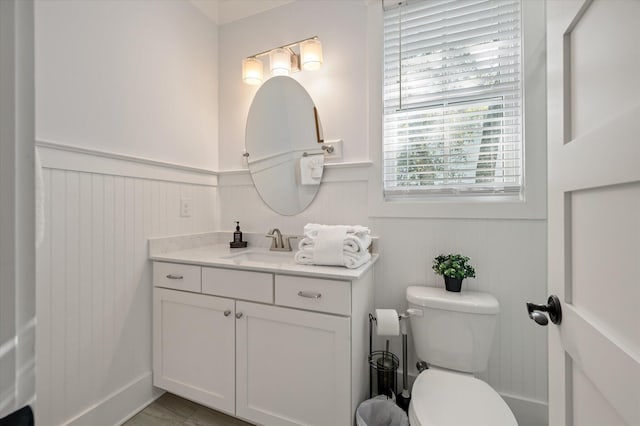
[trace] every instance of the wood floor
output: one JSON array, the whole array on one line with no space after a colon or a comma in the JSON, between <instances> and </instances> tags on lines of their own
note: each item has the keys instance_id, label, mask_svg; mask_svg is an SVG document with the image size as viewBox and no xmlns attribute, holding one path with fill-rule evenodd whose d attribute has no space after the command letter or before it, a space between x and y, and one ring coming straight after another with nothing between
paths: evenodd
<instances>
[{"instance_id":1,"label":"wood floor","mask_svg":"<svg viewBox=\"0 0 640 426\"><path fill-rule=\"evenodd\" d=\"M250 424L235 418L210 409L169 393L165 393L159 398L126 422L123 426L176 426L180 425L185 426L251 426Z\"/></svg>"}]
</instances>

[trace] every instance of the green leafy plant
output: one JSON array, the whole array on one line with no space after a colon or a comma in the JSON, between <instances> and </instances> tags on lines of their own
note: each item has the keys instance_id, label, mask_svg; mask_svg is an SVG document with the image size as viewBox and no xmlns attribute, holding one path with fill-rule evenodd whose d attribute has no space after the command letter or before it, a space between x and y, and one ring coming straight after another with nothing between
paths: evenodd
<instances>
[{"instance_id":1,"label":"green leafy plant","mask_svg":"<svg viewBox=\"0 0 640 426\"><path fill-rule=\"evenodd\" d=\"M459 254L453 254L443 255L441 254L434 259L432 269L438 274L456 279L475 278L475 270L469 263L470 258Z\"/></svg>"}]
</instances>

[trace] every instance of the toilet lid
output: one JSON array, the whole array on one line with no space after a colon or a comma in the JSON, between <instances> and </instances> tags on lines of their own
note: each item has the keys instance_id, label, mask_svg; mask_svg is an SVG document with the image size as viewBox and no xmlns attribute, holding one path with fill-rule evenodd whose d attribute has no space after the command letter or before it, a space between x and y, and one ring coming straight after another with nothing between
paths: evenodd
<instances>
[{"instance_id":1,"label":"toilet lid","mask_svg":"<svg viewBox=\"0 0 640 426\"><path fill-rule=\"evenodd\" d=\"M409 411L411 426L517 426L517 422L513 414L503 399L486 383L474 377L453 372L429 369L419 374L414 384Z\"/></svg>"}]
</instances>

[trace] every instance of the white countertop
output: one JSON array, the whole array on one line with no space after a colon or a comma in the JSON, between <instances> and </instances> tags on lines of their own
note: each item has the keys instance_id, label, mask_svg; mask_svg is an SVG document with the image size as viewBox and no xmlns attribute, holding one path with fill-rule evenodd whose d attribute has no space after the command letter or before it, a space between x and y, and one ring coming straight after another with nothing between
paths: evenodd
<instances>
[{"instance_id":1,"label":"white countertop","mask_svg":"<svg viewBox=\"0 0 640 426\"><path fill-rule=\"evenodd\" d=\"M231 249L228 242L212 244L193 248L188 248L163 252L151 251L150 258L155 261L170 262L214 267L275 273L280 274L348 280L358 279L364 275L378 259L378 254L372 254L372 259L361 267L352 269L336 266L322 266L297 264L294 259L295 251L289 252L271 252L263 247L252 247L237 249ZM267 262L234 259L225 257L249 252L254 253L278 253L283 257L282 262L271 261Z\"/></svg>"}]
</instances>

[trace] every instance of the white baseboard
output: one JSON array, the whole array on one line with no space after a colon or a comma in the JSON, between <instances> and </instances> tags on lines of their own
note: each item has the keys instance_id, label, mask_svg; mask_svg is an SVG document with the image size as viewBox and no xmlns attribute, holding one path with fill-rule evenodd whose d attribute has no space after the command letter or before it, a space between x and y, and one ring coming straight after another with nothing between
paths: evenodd
<instances>
[{"instance_id":1,"label":"white baseboard","mask_svg":"<svg viewBox=\"0 0 640 426\"><path fill-rule=\"evenodd\" d=\"M152 386L152 374L149 372L139 377L131 382L90 407L83 412L65 422L66 425L75 426L102 426L119 425L134 415L147 405L159 397L163 392L157 389ZM122 413L127 413L123 418Z\"/></svg>"}]
</instances>

